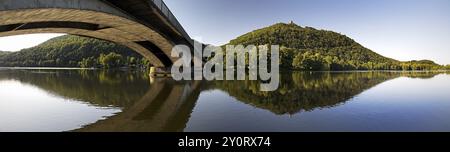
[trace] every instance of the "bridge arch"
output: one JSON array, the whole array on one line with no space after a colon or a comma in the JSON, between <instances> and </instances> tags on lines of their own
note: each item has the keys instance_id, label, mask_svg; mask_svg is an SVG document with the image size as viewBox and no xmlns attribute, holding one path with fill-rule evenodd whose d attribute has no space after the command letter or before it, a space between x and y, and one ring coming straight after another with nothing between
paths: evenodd
<instances>
[{"instance_id":1,"label":"bridge arch","mask_svg":"<svg viewBox=\"0 0 450 152\"><path fill-rule=\"evenodd\" d=\"M161 67L170 67L176 59L170 56L172 47L178 43L162 32L138 19L126 12L102 0L0 0L0 36L8 36L24 34L41 33L64 33L101 39L117 43L128 47L134 50L150 61L154 66Z\"/></svg>"}]
</instances>

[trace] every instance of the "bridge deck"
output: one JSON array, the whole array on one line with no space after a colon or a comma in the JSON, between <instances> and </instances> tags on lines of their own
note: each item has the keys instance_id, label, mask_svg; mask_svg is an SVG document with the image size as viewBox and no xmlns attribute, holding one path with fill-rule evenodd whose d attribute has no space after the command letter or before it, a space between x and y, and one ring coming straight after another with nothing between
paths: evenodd
<instances>
[{"instance_id":1,"label":"bridge deck","mask_svg":"<svg viewBox=\"0 0 450 152\"><path fill-rule=\"evenodd\" d=\"M193 47L193 41L164 2L161 0L129 0L125 1L121 0L104 0L107 2L117 7L123 11L135 17L139 20L143 21L143 24L147 24L149 26L154 27L154 29L158 29L161 33L165 33L166 36L172 38L174 42L181 43L187 43ZM164 22L154 22L160 20Z\"/></svg>"}]
</instances>

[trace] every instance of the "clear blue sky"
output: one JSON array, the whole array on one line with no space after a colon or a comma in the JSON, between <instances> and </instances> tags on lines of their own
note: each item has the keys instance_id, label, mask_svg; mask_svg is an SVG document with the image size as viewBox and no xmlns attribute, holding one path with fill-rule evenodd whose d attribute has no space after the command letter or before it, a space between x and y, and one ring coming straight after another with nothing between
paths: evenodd
<instances>
[{"instance_id":1,"label":"clear blue sky","mask_svg":"<svg viewBox=\"0 0 450 152\"><path fill-rule=\"evenodd\" d=\"M292 20L299 25L331 30L347 35L363 45L385 56L400 60L425 59L430 59L442 64L450 64L450 0L165 0L166 3L190 35L194 38L204 42L217 45L226 43L230 40L244 33L279 22L288 22ZM45 35L35 35L17 36L0 38L0 50L15 51L38 44L47 39L58 35L47 34Z\"/></svg>"},{"instance_id":2,"label":"clear blue sky","mask_svg":"<svg viewBox=\"0 0 450 152\"><path fill-rule=\"evenodd\" d=\"M363 45L385 56L400 60L425 59L430 59L442 64L450 64L450 0L165 0L166 3L191 36L204 42L212 44L223 44L236 37L247 32L279 22L288 22L292 20L299 25L331 30L347 35Z\"/></svg>"}]
</instances>

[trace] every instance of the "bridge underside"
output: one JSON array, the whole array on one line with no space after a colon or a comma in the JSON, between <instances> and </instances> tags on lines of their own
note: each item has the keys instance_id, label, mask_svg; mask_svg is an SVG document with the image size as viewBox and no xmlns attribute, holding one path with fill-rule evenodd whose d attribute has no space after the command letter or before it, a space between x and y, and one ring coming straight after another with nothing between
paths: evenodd
<instances>
[{"instance_id":1,"label":"bridge underside","mask_svg":"<svg viewBox=\"0 0 450 152\"><path fill-rule=\"evenodd\" d=\"M102 39L124 45L134 50L142 55L150 61L155 67L170 67L177 58L170 57L171 50L175 43L157 30L143 24L139 21L126 13L107 4L96 0L63 0L59 1L43 0L28 1L22 0L1 0L6 2L0 6L0 36L8 36L24 34L41 33L64 33Z\"/></svg>"}]
</instances>

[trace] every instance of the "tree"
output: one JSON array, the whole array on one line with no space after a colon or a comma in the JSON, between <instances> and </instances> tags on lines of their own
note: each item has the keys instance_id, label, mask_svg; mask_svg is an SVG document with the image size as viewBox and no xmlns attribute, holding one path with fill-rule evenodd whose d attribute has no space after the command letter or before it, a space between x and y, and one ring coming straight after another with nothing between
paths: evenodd
<instances>
[{"instance_id":1,"label":"tree","mask_svg":"<svg viewBox=\"0 0 450 152\"><path fill-rule=\"evenodd\" d=\"M307 52L303 54L299 53L296 55L293 61L292 66L297 69L309 71L315 71L322 70L324 69L324 65L322 60L322 56L319 53L313 54L311 52Z\"/></svg>"},{"instance_id":2,"label":"tree","mask_svg":"<svg viewBox=\"0 0 450 152\"><path fill-rule=\"evenodd\" d=\"M85 68L89 68L96 67L97 60L93 57L89 57L87 58L83 58L83 60L78 63L80 67Z\"/></svg>"},{"instance_id":3,"label":"tree","mask_svg":"<svg viewBox=\"0 0 450 152\"><path fill-rule=\"evenodd\" d=\"M296 50L291 48L287 48L283 46L283 47L280 48L280 66L281 68L290 69L292 68L293 61L295 56L295 52L299 52Z\"/></svg>"},{"instance_id":4,"label":"tree","mask_svg":"<svg viewBox=\"0 0 450 152\"><path fill-rule=\"evenodd\" d=\"M303 62L303 55L300 53L298 53L293 60L292 65L293 68L298 69L303 69L302 60Z\"/></svg>"},{"instance_id":5,"label":"tree","mask_svg":"<svg viewBox=\"0 0 450 152\"><path fill-rule=\"evenodd\" d=\"M331 56L327 55L326 55L323 60L324 60L324 70L332 70L333 58Z\"/></svg>"},{"instance_id":6,"label":"tree","mask_svg":"<svg viewBox=\"0 0 450 152\"><path fill-rule=\"evenodd\" d=\"M140 65L144 68L148 68L152 66L152 65L149 60L148 60L144 58L143 58L140 63Z\"/></svg>"},{"instance_id":7,"label":"tree","mask_svg":"<svg viewBox=\"0 0 450 152\"><path fill-rule=\"evenodd\" d=\"M126 65L130 67L132 67L136 66L137 62L136 64L136 59L137 58L133 57L128 56L126 61Z\"/></svg>"},{"instance_id":8,"label":"tree","mask_svg":"<svg viewBox=\"0 0 450 152\"><path fill-rule=\"evenodd\" d=\"M99 61L102 66L106 68L111 68L118 67L123 65L123 59L122 55L112 52L107 55L101 54L99 58Z\"/></svg>"}]
</instances>

